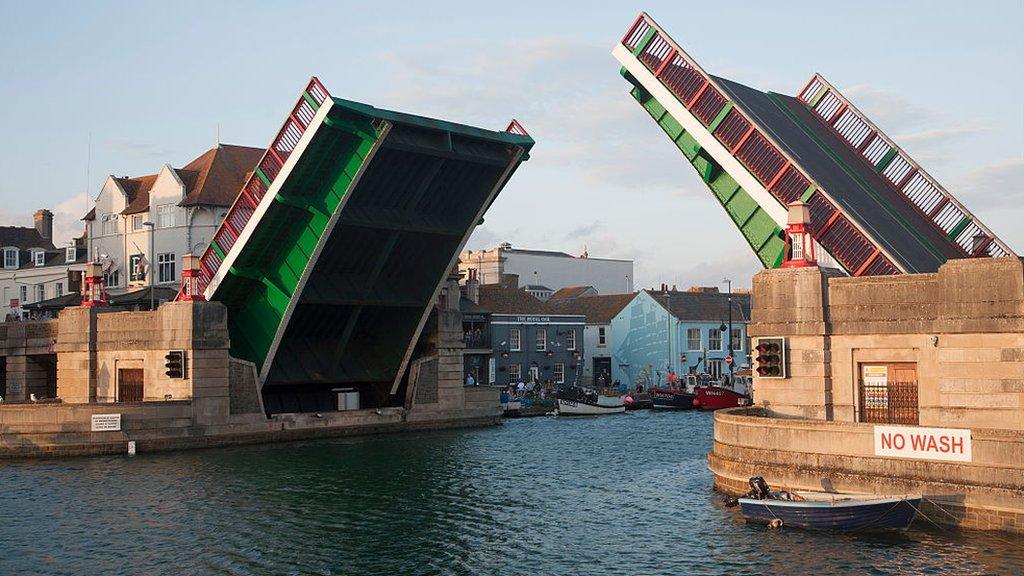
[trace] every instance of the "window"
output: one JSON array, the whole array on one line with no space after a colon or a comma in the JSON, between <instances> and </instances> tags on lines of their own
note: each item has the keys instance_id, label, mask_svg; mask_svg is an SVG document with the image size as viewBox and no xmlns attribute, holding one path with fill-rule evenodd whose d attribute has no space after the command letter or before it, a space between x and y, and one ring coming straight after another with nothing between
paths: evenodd
<instances>
[{"instance_id":1,"label":"window","mask_svg":"<svg viewBox=\"0 0 1024 576\"><path fill-rule=\"evenodd\" d=\"M510 364L508 368L510 383L518 382L521 378L521 364Z\"/></svg>"},{"instance_id":2,"label":"window","mask_svg":"<svg viewBox=\"0 0 1024 576\"><path fill-rule=\"evenodd\" d=\"M112 235L118 233L118 214L109 213L111 214L106 214L101 217L102 227L102 235Z\"/></svg>"},{"instance_id":3,"label":"window","mask_svg":"<svg viewBox=\"0 0 1024 576\"><path fill-rule=\"evenodd\" d=\"M598 346L602 346L606 345L606 327L598 327Z\"/></svg>"},{"instance_id":4,"label":"window","mask_svg":"<svg viewBox=\"0 0 1024 576\"><path fill-rule=\"evenodd\" d=\"M34 289L35 301L41 301L46 299L45 292L45 284L35 284Z\"/></svg>"},{"instance_id":5,"label":"window","mask_svg":"<svg viewBox=\"0 0 1024 576\"><path fill-rule=\"evenodd\" d=\"M55 284L55 297L62 297L64 294L64 288L63 283L59 282Z\"/></svg>"},{"instance_id":6,"label":"window","mask_svg":"<svg viewBox=\"0 0 1024 576\"><path fill-rule=\"evenodd\" d=\"M45 266L45 250L34 250L32 253L33 258L33 262L35 266Z\"/></svg>"},{"instance_id":7,"label":"window","mask_svg":"<svg viewBox=\"0 0 1024 576\"><path fill-rule=\"evenodd\" d=\"M108 271L104 273L104 283L106 287L116 287L120 286L120 277L119 268L115 267Z\"/></svg>"},{"instance_id":8,"label":"window","mask_svg":"<svg viewBox=\"0 0 1024 576\"><path fill-rule=\"evenodd\" d=\"M730 346L733 351L742 352L743 350L742 333L741 335L742 330L733 328L731 332L731 342Z\"/></svg>"},{"instance_id":9,"label":"window","mask_svg":"<svg viewBox=\"0 0 1024 576\"><path fill-rule=\"evenodd\" d=\"M707 365L707 370L710 376L714 379L719 379L723 374L723 362L720 360L708 360Z\"/></svg>"},{"instance_id":10,"label":"window","mask_svg":"<svg viewBox=\"0 0 1024 576\"><path fill-rule=\"evenodd\" d=\"M575 328L567 332L566 344L567 350L572 351L576 351L576 333Z\"/></svg>"},{"instance_id":11,"label":"window","mask_svg":"<svg viewBox=\"0 0 1024 576\"><path fill-rule=\"evenodd\" d=\"M546 329L536 329L536 351L547 351L547 344Z\"/></svg>"},{"instance_id":12,"label":"window","mask_svg":"<svg viewBox=\"0 0 1024 576\"><path fill-rule=\"evenodd\" d=\"M519 328L511 328L509 332L509 345L510 351L521 351L521 333Z\"/></svg>"},{"instance_id":13,"label":"window","mask_svg":"<svg viewBox=\"0 0 1024 576\"><path fill-rule=\"evenodd\" d=\"M699 328L689 328L687 331L687 349L690 351L697 351L701 350L701 332Z\"/></svg>"},{"instance_id":14,"label":"window","mask_svg":"<svg viewBox=\"0 0 1024 576\"><path fill-rule=\"evenodd\" d=\"M722 332L717 328L713 328L708 330L709 338L709 343L708 350L722 350Z\"/></svg>"},{"instance_id":15,"label":"window","mask_svg":"<svg viewBox=\"0 0 1024 576\"><path fill-rule=\"evenodd\" d=\"M143 254L134 254L129 257L129 266L128 268L130 281L138 281L145 280L145 271L143 265Z\"/></svg>"},{"instance_id":16,"label":"window","mask_svg":"<svg viewBox=\"0 0 1024 576\"><path fill-rule=\"evenodd\" d=\"M158 276L158 282L162 283L175 281L176 277L175 264L175 253L162 253L157 256Z\"/></svg>"},{"instance_id":17,"label":"window","mask_svg":"<svg viewBox=\"0 0 1024 576\"><path fill-rule=\"evenodd\" d=\"M178 215L180 210L177 206L170 204L167 204L158 206L158 226L161 228L173 227L179 224L179 220Z\"/></svg>"},{"instance_id":18,"label":"window","mask_svg":"<svg viewBox=\"0 0 1024 576\"><path fill-rule=\"evenodd\" d=\"M139 231L143 229L143 222L144 220L141 214L132 215L131 220L131 227L132 231Z\"/></svg>"},{"instance_id":19,"label":"window","mask_svg":"<svg viewBox=\"0 0 1024 576\"><path fill-rule=\"evenodd\" d=\"M77 250L76 246L68 246L66 249L65 259L67 263L75 262L77 259Z\"/></svg>"},{"instance_id":20,"label":"window","mask_svg":"<svg viewBox=\"0 0 1024 576\"><path fill-rule=\"evenodd\" d=\"M20 300L21 304L27 303L28 298L27 285L20 285Z\"/></svg>"},{"instance_id":21,"label":"window","mask_svg":"<svg viewBox=\"0 0 1024 576\"><path fill-rule=\"evenodd\" d=\"M4 268L11 269L16 269L19 265L19 252L17 248L4 248Z\"/></svg>"},{"instance_id":22,"label":"window","mask_svg":"<svg viewBox=\"0 0 1024 576\"><path fill-rule=\"evenodd\" d=\"M565 382L565 367L563 363L556 363L553 370L555 383L561 384Z\"/></svg>"}]
</instances>

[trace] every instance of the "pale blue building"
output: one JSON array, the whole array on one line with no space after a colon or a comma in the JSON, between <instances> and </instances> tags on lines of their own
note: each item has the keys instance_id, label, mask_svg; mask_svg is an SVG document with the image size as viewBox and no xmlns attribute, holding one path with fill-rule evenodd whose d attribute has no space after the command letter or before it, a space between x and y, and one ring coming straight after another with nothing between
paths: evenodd
<instances>
[{"instance_id":1,"label":"pale blue building","mask_svg":"<svg viewBox=\"0 0 1024 576\"><path fill-rule=\"evenodd\" d=\"M612 366L614 378L631 386L639 382L649 385L663 383L670 369L681 375L692 372L710 374L715 378L731 373L725 358L729 355L728 327L729 321L729 296L712 288L698 288L687 291L667 290L647 290L638 292L631 302L612 319ZM749 366L749 348L747 336L747 324L750 318L750 294L732 294L732 350L735 370Z\"/></svg>"}]
</instances>

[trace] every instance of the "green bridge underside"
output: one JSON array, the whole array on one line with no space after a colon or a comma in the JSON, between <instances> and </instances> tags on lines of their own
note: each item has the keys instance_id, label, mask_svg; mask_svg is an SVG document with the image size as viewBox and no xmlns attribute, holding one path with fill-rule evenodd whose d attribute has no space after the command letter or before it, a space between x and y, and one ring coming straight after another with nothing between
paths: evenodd
<instances>
[{"instance_id":1,"label":"green bridge underside","mask_svg":"<svg viewBox=\"0 0 1024 576\"><path fill-rule=\"evenodd\" d=\"M437 288L491 193L501 187L534 144L530 138L377 109L364 104L335 99L329 111L212 297L228 305L232 355L254 362L265 374L264 396L268 411L304 411L326 399L334 385L359 387L364 407L385 405L399 367ZM280 328L281 338L276 354L265 364ZM304 273L309 273L304 288L299 285Z\"/></svg>"},{"instance_id":2,"label":"green bridge underside","mask_svg":"<svg viewBox=\"0 0 1024 576\"><path fill-rule=\"evenodd\" d=\"M659 102L627 74L627 79L635 85L631 94L653 118L675 144L695 169L737 227L758 258L766 268L777 268L783 260L785 248L781 228L737 182L718 164Z\"/></svg>"}]
</instances>

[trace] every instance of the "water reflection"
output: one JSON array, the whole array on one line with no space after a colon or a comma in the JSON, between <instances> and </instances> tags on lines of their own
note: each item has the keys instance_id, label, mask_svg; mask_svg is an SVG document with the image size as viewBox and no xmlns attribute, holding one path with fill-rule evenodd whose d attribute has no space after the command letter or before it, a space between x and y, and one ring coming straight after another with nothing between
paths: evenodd
<instances>
[{"instance_id":1,"label":"water reflection","mask_svg":"<svg viewBox=\"0 0 1024 576\"><path fill-rule=\"evenodd\" d=\"M151 574L752 574L784 573L831 574L1019 574L1024 566L1024 538L917 528L905 534L850 536L748 526L711 491L705 456L710 444L710 415L691 413L652 413L573 421L545 418L515 421L496 428L210 450L197 452L56 461L21 462L0 466L0 536L5 552L0 558L0 574L112 573Z\"/></svg>"}]
</instances>

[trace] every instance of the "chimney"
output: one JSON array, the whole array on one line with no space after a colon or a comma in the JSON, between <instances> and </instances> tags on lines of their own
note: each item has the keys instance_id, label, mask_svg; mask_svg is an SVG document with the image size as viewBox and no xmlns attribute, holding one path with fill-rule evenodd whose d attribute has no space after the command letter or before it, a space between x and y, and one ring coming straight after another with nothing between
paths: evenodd
<instances>
[{"instance_id":1,"label":"chimney","mask_svg":"<svg viewBox=\"0 0 1024 576\"><path fill-rule=\"evenodd\" d=\"M34 214L34 223L37 231L41 237L52 242L53 222L53 213L47 209L39 209Z\"/></svg>"},{"instance_id":2,"label":"chimney","mask_svg":"<svg viewBox=\"0 0 1024 576\"><path fill-rule=\"evenodd\" d=\"M477 270L471 267L468 271L468 277L465 284L466 292L466 298L474 303L479 304L479 281L477 277Z\"/></svg>"}]
</instances>

